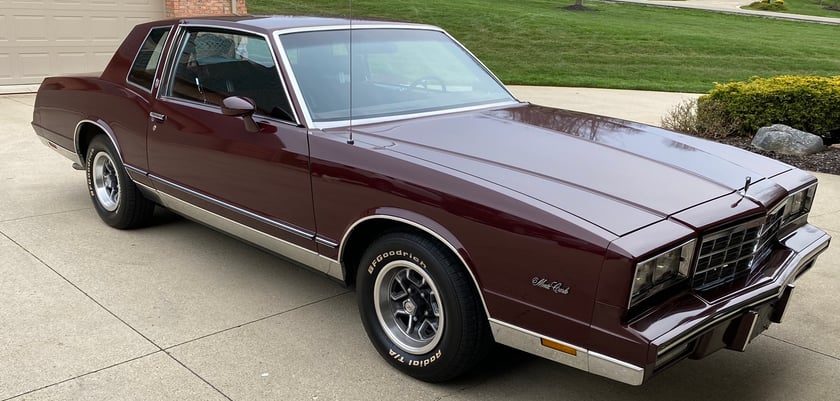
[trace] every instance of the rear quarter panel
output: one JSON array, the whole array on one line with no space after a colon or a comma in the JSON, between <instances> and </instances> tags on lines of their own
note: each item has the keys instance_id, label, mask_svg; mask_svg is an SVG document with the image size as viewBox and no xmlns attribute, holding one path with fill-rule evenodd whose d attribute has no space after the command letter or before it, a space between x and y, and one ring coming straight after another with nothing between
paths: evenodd
<instances>
[{"instance_id":1,"label":"rear quarter panel","mask_svg":"<svg viewBox=\"0 0 840 401\"><path fill-rule=\"evenodd\" d=\"M133 29L115 53L105 70L101 74L55 77L45 78L37 93L33 115L33 124L38 134L70 151L77 152L83 157L86 144L90 137L80 132L84 124L91 124L106 132L115 141L124 163L143 169L147 168L145 138L152 93L126 83L127 74L137 50L151 27L161 25L156 23L139 25Z\"/></svg>"},{"instance_id":2,"label":"rear quarter panel","mask_svg":"<svg viewBox=\"0 0 840 401\"><path fill-rule=\"evenodd\" d=\"M99 78L83 77L58 77L45 80L38 92L34 113L33 123L40 128L46 138L69 150L81 152L83 156L86 138L80 137L77 129L82 122L94 124L113 135L124 163L143 169L147 168L145 148L145 134L149 110L149 102L147 97L123 86Z\"/></svg>"}]
</instances>

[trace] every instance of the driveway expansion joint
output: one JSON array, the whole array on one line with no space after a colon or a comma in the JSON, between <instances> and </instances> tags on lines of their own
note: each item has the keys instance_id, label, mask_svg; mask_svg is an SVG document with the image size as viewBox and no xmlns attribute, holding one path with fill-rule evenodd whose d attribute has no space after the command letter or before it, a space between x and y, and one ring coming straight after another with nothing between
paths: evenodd
<instances>
[{"instance_id":1,"label":"driveway expansion joint","mask_svg":"<svg viewBox=\"0 0 840 401\"><path fill-rule=\"evenodd\" d=\"M840 356L836 356L817 350L803 346L787 340L763 333L762 336L768 337L778 341L798 348L811 352L824 356L837 361L840 361Z\"/></svg>"},{"instance_id":2,"label":"driveway expansion joint","mask_svg":"<svg viewBox=\"0 0 840 401\"><path fill-rule=\"evenodd\" d=\"M170 350L207 338L260 322L298 310L314 305L337 298L352 292L352 291L347 290L342 292L297 306L283 311L268 315L243 323L194 338L177 344L162 348L168 354Z\"/></svg>"},{"instance_id":3,"label":"driveway expansion joint","mask_svg":"<svg viewBox=\"0 0 840 401\"><path fill-rule=\"evenodd\" d=\"M141 359L151 356L164 351L159 350L125 360L108 366L97 369L69 378L21 393L2 400L1 401L7 401L43 390L52 387L97 373Z\"/></svg>"},{"instance_id":4,"label":"driveway expansion joint","mask_svg":"<svg viewBox=\"0 0 840 401\"><path fill-rule=\"evenodd\" d=\"M2 235L29 255L42 265L47 268L90 300L105 311L156 348L161 351L164 349L149 338L104 305L72 281L63 275L31 251L15 240L4 233L0 232Z\"/></svg>"},{"instance_id":5,"label":"driveway expansion joint","mask_svg":"<svg viewBox=\"0 0 840 401\"><path fill-rule=\"evenodd\" d=\"M166 350L162 350L168 357L188 371L197 378L206 384L215 391L228 400L233 401L231 397L230 397L219 389L184 363L179 360L169 352Z\"/></svg>"},{"instance_id":6,"label":"driveway expansion joint","mask_svg":"<svg viewBox=\"0 0 840 401\"><path fill-rule=\"evenodd\" d=\"M16 217L4 220L0 220L0 223L16 222L34 218L59 215L62 214L73 213L77 212L90 210L90 208L79 208L77 209L73 209L40 214Z\"/></svg>"}]
</instances>

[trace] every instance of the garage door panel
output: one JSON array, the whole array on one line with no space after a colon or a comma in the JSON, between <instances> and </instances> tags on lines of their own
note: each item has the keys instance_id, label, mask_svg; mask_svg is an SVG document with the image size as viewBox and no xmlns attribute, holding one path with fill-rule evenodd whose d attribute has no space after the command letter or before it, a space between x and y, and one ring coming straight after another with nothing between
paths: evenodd
<instances>
[{"instance_id":1,"label":"garage door panel","mask_svg":"<svg viewBox=\"0 0 840 401\"><path fill-rule=\"evenodd\" d=\"M40 82L44 76L101 71L105 67L122 40L134 25L164 17L164 0L13 0L5 2L0 11L0 85L31 84Z\"/></svg>"},{"instance_id":2,"label":"garage door panel","mask_svg":"<svg viewBox=\"0 0 840 401\"><path fill-rule=\"evenodd\" d=\"M50 54L46 53L21 53L18 58L20 70L18 72L21 77L28 78L37 78L49 74L51 65Z\"/></svg>"},{"instance_id":3,"label":"garage door panel","mask_svg":"<svg viewBox=\"0 0 840 401\"><path fill-rule=\"evenodd\" d=\"M54 40L61 42L67 42L71 41L82 42L86 39L82 29L79 28L85 25L84 16L56 16L52 18L52 23L55 28L54 31L58 33L56 38Z\"/></svg>"},{"instance_id":4,"label":"garage door panel","mask_svg":"<svg viewBox=\"0 0 840 401\"><path fill-rule=\"evenodd\" d=\"M129 32L124 22L122 25L120 20L124 20L125 19L112 16L99 16L97 17L91 17L91 22L92 24L90 32L91 40L98 42L118 42Z\"/></svg>"},{"instance_id":5,"label":"garage door panel","mask_svg":"<svg viewBox=\"0 0 840 401\"><path fill-rule=\"evenodd\" d=\"M11 67L10 56L6 54L0 54L0 82L4 79L12 79L12 71Z\"/></svg>"},{"instance_id":6,"label":"garage door panel","mask_svg":"<svg viewBox=\"0 0 840 401\"><path fill-rule=\"evenodd\" d=\"M80 44L62 46L60 50L47 46L15 48L8 54L0 54L0 86L21 84L20 80L29 84L39 84L45 76L65 74L100 72L107 64L113 55L113 48L109 45Z\"/></svg>"},{"instance_id":7,"label":"garage door panel","mask_svg":"<svg viewBox=\"0 0 840 401\"><path fill-rule=\"evenodd\" d=\"M0 13L0 47L5 42L10 41L10 20L7 16Z\"/></svg>"},{"instance_id":8,"label":"garage door panel","mask_svg":"<svg viewBox=\"0 0 840 401\"><path fill-rule=\"evenodd\" d=\"M15 36L13 39L15 39L19 42L47 42L48 38L48 33L44 28L47 24L47 18L43 16L33 15L13 15L11 18Z\"/></svg>"}]
</instances>

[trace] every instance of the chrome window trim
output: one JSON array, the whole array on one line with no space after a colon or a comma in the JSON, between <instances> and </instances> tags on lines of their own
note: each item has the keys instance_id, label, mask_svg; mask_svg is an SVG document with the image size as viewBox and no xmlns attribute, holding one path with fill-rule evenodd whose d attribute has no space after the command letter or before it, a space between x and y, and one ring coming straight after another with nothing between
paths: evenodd
<instances>
[{"instance_id":1,"label":"chrome window trim","mask_svg":"<svg viewBox=\"0 0 840 401\"><path fill-rule=\"evenodd\" d=\"M155 86L155 78L160 70L161 66L166 66L166 62L168 59L168 55L171 50L171 45L169 51L161 51L161 57L158 61L152 81L152 88L147 88L143 87L138 84L133 82L129 79L134 65L141 51L141 49L138 49L130 65L125 78L126 84L141 89L141 90L150 94ZM146 35L141 43L141 48L143 43L146 41L154 30L164 28L170 28L166 38L164 41L164 47L166 41L168 41L174 29L174 25L162 25L150 27Z\"/></svg>"},{"instance_id":2,"label":"chrome window trim","mask_svg":"<svg viewBox=\"0 0 840 401\"><path fill-rule=\"evenodd\" d=\"M506 87L498 77L489 70L483 62L447 32L441 28L429 25L371 24L350 24L339 25L282 29L274 31L275 44L285 69L290 79L290 83L295 92L295 98L300 106L307 127L315 129L325 129L360 125L447 114L506 106L513 105L520 103ZM365 29L386 29L419 30L433 31L442 33L451 40L460 48L488 74L489 74L513 100L500 102L425 112L396 115L355 120L353 119L324 122L314 122L311 116L311 112L307 106L288 57L282 43L281 36L295 33L345 30L349 32Z\"/></svg>"},{"instance_id":3,"label":"chrome window trim","mask_svg":"<svg viewBox=\"0 0 840 401\"><path fill-rule=\"evenodd\" d=\"M510 92L504 84L487 66L466 47L460 42L447 32L443 30L441 30L444 34L452 40L476 62L484 69L487 74L491 76L512 99L516 100L516 103L519 103L518 99Z\"/></svg>"},{"instance_id":4,"label":"chrome window trim","mask_svg":"<svg viewBox=\"0 0 840 401\"><path fill-rule=\"evenodd\" d=\"M411 226L420 230L430 235L450 250L459 260L462 265L470 275L481 302L483 308L489 320L491 317L483 293L482 289L475 275L463 257L451 243L443 237L431 229L423 225L407 219L391 215L378 214L367 216L357 220L345 231L340 242L338 253L338 261L341 266L344 262L343 257L347 242L350 236L357 226L364 222L371 220L390 220Z\"/></svg>"},{"instance_id":5,"label":"chrome window trim","mask_svg":"<svg viewBox=\"0 0 840 401\"><path fill-rule=\"evenodd\" d=\"M187 193L208 202L242 215L249 218L285 231L309 240L315 240L315 233L300 229L282 222L262 216L258 214L209 196L153 174L148 174L148 178ZM162 194L166 192L158 190Z\"/></svg>"},{"instance_id":6,"label":"chrome window trim","mask_svg":"<svg viewBox=\"0 0 840 401\"><path fill-rule=\"evenodd\" d=\"M222 113L219 106L212 104L198 102L193 100L167 96L163 96L157 99L161 102L171 103L203 110L204 111L222 115ZM277 124L282 124L291 127L300 128L299 124L291 121L283 120L276 118L277 117L266 116L262 114L254 114L253 117L256 122L270 121Z\"/></svg>"},{"instance_id":7,"label":"chrome window trim","mask_svg":"<svg viewBox=\"0 0 840 401\"><path fill-rule=\"evenodd\" d=\"M506 102L501 102L456 108L416 113L369 118L357 120L347 120L313 123L315 129L326 129L371 124L394 121L432 116L437 116L479 110L490 109L521 104L517 101L510 101Z\"/></svg>"},{"instance_id":8,"label":"chrome window trim","mask_svg":"<svg viewBox=\"0 0 840 401\"><path fill-rule=\"evenodd\" d=\"M305 27L285 28L273 31L275 35L281 35L294 33L338 30L375 29L397 29L420 30L425 30L436 31L446 33L443 29L439 27L431 25L406 23L402 24L398 23L389 23L377 24L367 23L355 24L349 22L345 24L326 25Z\"/></svg>"},{"instance_id":9,"label":"chrome window trim","mask_svg":"<svg viewBox=\"0 0 840 401\"><path fill-rule=\"evenodd\" d=\"M139 85L129 81L126 81L126 85L140 90L145 93L150 94L152 93L151 90L145 88ZM153 88L154 86L154 78L153 80Z\"/></svg>"},{"instance_id":10,"label":"chrome window trim","mask_svg":"<svg viewBox=\"0 0 840 401\"><path fill-rule=\"evenodd\" d=\"M242 33L263 38L269 49L275 66L275 70L280 80L284 93L289 104L294 121L287 121L256 113L255 116L267 118L295 126L301 126L300 118L294 107L293 99L286 81L283 76L280 63L277 57L276 50L272 45L272 38L265 34L251 30L235 27L222 26L209 24L199 24L181 23L177 29L169 50L161 79L161 83L157 92L157 99L178 100L184 101L191 105L194 104L204 104L185 99L177 98L167 94L171 86L171 79L173 75L174 64L174 58L178 55L179 51L185 44L183 37L183 31L193 28L208 28L223 31L229 31Z\"/></svg>"}]
</instances>

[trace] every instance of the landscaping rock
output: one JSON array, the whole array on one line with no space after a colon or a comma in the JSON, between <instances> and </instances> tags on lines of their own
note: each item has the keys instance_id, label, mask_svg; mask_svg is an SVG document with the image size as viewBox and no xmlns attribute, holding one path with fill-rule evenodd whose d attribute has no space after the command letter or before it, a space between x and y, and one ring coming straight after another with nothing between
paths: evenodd
<instances>
[{"instance_id":1,"label":"landscaping rock","mask_svg":"<svg viewBox=\"0 0 840 401\"><path fill-rule=\"evenodd\" d=\"M776 124L769 127L763 127L759 129L751 144L754 147L762 150L775 152L790 155L802 156L817 153L824 149L823 140L819 136L799 130L793 128L782 124Z\"/></svg>"}]
</instances>

